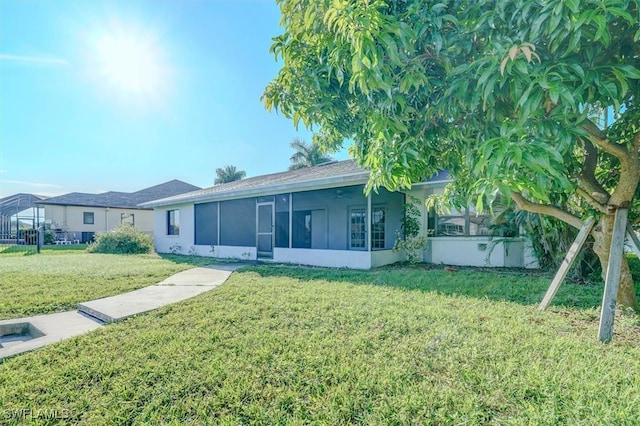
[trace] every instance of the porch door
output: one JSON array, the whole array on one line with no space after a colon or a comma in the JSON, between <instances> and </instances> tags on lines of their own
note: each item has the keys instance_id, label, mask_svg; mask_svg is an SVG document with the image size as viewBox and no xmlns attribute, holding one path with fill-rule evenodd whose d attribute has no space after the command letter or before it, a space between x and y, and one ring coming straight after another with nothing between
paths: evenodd
<instances>
[{"instance_id":1,"label":"porch door","mask_svg":"<svg viewBox=\"0 0 640 426\"><path fill-rule=\"evenodd\" d=\"M367 248L367 227L366 223L367 215L367 211L365 207L354 207L349 210L349 249L366 250Z\"/></svg>"},{"instance_id":2,"label":"porch door","mask_svg":"<svg viewBox=\"0 0 640 426\"><path fill-rule=\"evenodd\" d=\"M257 258L273 258L274 234L274 202L268 202L266 203L258 203L256 216L257 224L256 228L257 232L256 245L257 243Z\"/></svg>"}]
</instances>

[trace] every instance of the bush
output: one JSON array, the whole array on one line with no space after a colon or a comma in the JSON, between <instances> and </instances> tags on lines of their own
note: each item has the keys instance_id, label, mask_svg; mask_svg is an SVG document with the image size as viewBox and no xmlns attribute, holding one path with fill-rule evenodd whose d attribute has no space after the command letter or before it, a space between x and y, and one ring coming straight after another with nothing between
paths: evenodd
<instances>
[{"instance_id":1,"label":"bush","mask_svg":"<svg viewBox=\"0 0 640 426\"><path fill-rule=\"evenodd\" d=\"M131 225L125 223L118 228L109 232L97 234L93 243L89 244L87 251L94 253L125 254L136 254L149 253L153 252L153 237L143 233Z\"/></svg>"},{"instance_id":2,"label":"bush","mask_svg":"<svg viewBox=\"0 0 640 426\"><path fill-rule=\"evenodd\" d=\"M407 262L414 264L419 263L423 261L423 253L427 246L427 240L426 236L420 236L420 224L421 212L418 207L420 200L415 197L410 196L408 200L404 205L404 212L403 221L401 226L402 232L396 231L396 240L392 250L395 252L400 251L404 251Z\"/></svg>"},{"instance_id":3,"label":"bush","mask_svg":"<svg viewBox=\"0 0 640 426\"><path fill-rule=\"evenodd\" d=\"M55 234L53 231L49 230L45 230L44 233L44 244L53 244L55 241Z\"/></svg>"}]
</instances>

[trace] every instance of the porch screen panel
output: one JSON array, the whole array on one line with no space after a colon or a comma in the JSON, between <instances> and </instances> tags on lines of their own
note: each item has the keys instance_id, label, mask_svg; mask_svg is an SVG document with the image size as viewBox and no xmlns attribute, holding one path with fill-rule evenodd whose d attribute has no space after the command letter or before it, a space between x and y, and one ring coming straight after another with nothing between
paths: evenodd
<instances>
[{"instance_id":1,"label":"porch screen panel","mask_svg":"<svg viewBox=\"0 0 640 426\"><path fill-rule=\"evenodd\" d=\"M259 211L258 216L258 233L272 233L273 229L272 228L272 205L261 205L257 207Z\"/></svg>"},{"instance_id":2,"label":"porch screen panel","mask_svg":"<svg viewBox=\"0 0 640 426\"><path fill-rule=\"evenodd\" d=\"M245 199L226 201L220 202L220 244L230 246L242 246L255 247L256 243L256 198Z\"/></svg>"},{"instance_id":3,"label":"porch screen panel","mask_svg":"<svg viewBox=\"0 0 640 426\"><path fill-rule=\"evenodd\" d=\"M279 194L275 196L275 247L284 248L289 248L289 201L290 194Z\"/></svg>"},{"instance_id":4,"label":"porch screen panel","mask_svg":"<svg viewBox=\"0 0 640 426\"><path fill-rule=\"evenodd\" d=\"M258 238L258 245L257 247L258 251L263 252L270 252L273 250L272 243L272 236L270 235L259 235Z\"/></svg>"},{"instance_id":5,"label":"porch screen panel","mask_svg":"<svg viewBox=\"0 0 640 426\"><path fill-rule=\"evenodd\" d=\"M298 211L293 213L292 236L292 243L294 248L311 248L312 238L312 211Z\"/></svg>"},{"instance_id":6,"label":"porch screen panel","mask_svg":"<svg viewBox=\"0 0 640 426\"><path fill-rule=\"evenodd\" d=\"M275 212L275 246L281 248L289 248L289 212Z\"/></svg>"},{"instance_id":7,"label":"porch screen panel","mask_svg":"<svg viewBox=\"0 0 640 426\"><path fill-rule=\"evenodd\" d=\"M195 245L218 245L218 235L217 228L218 212L217 203L213 202L211 203L196 204L194 209L195 213Z\"/></svg>"}]
</instances>

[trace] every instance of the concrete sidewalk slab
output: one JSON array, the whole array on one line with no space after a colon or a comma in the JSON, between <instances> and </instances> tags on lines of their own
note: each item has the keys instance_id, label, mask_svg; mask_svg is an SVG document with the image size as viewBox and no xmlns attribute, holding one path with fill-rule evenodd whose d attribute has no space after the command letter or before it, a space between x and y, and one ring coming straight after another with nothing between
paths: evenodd
<instances>
[{"instance_id":1,"label":"concrete sidewalk slab","mask_svg":"<svg viewBox=\"0 0 640 426\"><path fill-rule=\"evenodd\" d=\"M78 311L72 311L0 321L0 359L34 349L100 328L105 324L122 320L128 317L153 310L165 305L181 301L213 289L224 283L231 273L246 264L225 264L187 270L176 274L157 284L128 293L87 302L79 304Z\"/></svg>"},{"instance_id":2,"label":"concrete sidewalk slab","mask_svg":"<svg viewBox=\"0 0 640 426\"><path fill-rule=\"evenodd\" d=\"M181 272L172 276L157 284L127 293L119 295L82 303L77 306L79 311L107 323L117 322L129 317L156 309L165 305L181 301L195 296L212 289L225 282L233 270L237 269L244 265L223 265L208 268L200 267Z\"/></svg>"},{"instance_id":3,"label":"concrete sidewalk slab","mask_svg":"<svg viewBox=\"0 0 640 426\"><path fill-rule=\"evenodd\" d=\"M53 343L100 328L102 324L93 319L75 311L64 312L23 318L0 321L0 329L10 329L12 326L27 323L39 331L40 336L16 336L14 340L10 341L3 341L0 345L0 359L6 357L28 351Z\"/></svg>"}]
</instances>

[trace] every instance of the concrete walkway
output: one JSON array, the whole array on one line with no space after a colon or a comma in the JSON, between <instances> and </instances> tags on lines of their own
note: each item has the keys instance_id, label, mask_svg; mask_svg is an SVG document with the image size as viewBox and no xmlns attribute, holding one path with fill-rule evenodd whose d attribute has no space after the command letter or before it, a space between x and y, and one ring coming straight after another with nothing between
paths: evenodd
<instances>
[{"instance_id":1,"label":"concrete walkway","mask_svg":"<svg viewBox=\"0 0 640 426\"><path fill-rule=\"evenodd\" d=\"M90 331L108 324L173 303L187 299L213 289L224 283L233 271L245 265L242 264L228 264L208 267L199 267L178 273L155 285L119 295L85 302L78 305L78 310L23 318L0 321L0 359L28 351Z\"/></svg>"}]
</instances>

